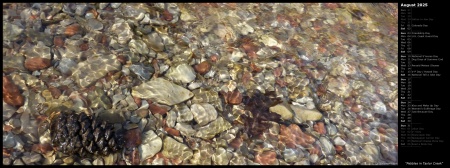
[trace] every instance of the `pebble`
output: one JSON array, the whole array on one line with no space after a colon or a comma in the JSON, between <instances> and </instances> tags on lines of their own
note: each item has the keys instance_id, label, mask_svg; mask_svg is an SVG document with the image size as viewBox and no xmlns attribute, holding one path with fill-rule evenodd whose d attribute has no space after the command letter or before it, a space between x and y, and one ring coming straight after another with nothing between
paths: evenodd
<instances>
[{"instance_id":1,"label":"pebble","mask_svg":"<svg viewBox=\"0 0 450 168\"><path fill-rule=\"evenodd\" d=\"M22 106L24 103L24 98L21 94L17 85L15 85L11 79L7 76L3 76L3 101L8 104L15 107Z\"/></svg>"},{"instance_id":2,"label":"pebble","mask_svg":"<svg viewBox=\"0 0 450 168\"><path fill-rule=\"evenodd\" d=\"M193 153L191 149L189 149L189 147L184 144L177 141L170 137L165 137L165 139L163 141L163 147L162 154L166 157L170 159L179 159L183 161L184 160L189 160L193 155Z\"/></svg>"},{"instance_id":3,"label":"pebble","mask_svg":"<svg viewBox=\"0 0 450 168\"><path fill-rule=\"evenodd\" d=\"M223 148L222 147L218 147L215 152L212 156L212 160L215 166L216 165L228 165L231 158L232 158L232 154Z\"/></svg>"},{"instance_id":4,"label":"pebble","mask_svg":"<svg viewBox=\"0 0 450 168\"><path fill-rule=\"evenodd\" d=\"M11 163L11 159L9 158L4 157L3 160L3 165L10 165Z\"/></svg>"},{"instance_id":5,"label":"pebble","mask_svg":"<svg viewBox=\"0 0 450 168\"><path fill-rule=\"evenodd\" d=\"M180 131L181 134L185 136L189 136L195 134L196 132L197 131L193 129L191 125L184 123L182 123L178 122L177 124L176 122L175 129Z\"/></svg>"},{"instance_id":6,"label":"pebble","mask_svg":"<svg viewBox=\"0 0 450 168\"><path fill-rule=\"evenodd\" d=\"M303 156L298 154L300 153L296 150L289 148L288 148L284 150L283 153L284 160L287 162L295 162L299 160L299 158L302 158Z\"/></svg>"},{"instance_id":7,"label":"pebble","mask_svg":"<svg viewBox=\"0 0 450 168\"><path fill-rule=\"evenodd\" d=\"M204 62L199 63L201 64L195 65L195 71L202 75L203 75L210 71L211 68L211 64L207 61L202 61Z\"/></svg>"},{"instance_id":8,"label":"pebble","mask_svg":"<svg viewBox=\"0 0 450 168\"><path fill-rule=\"evenodd\" d=\"M273 151L264 151L266 152L258 153L255 157L255 158L254 162L258 163L262 165L275 165L277 162L277 157L276 159L277 154Z\"/></svg>"},{"instance_id":9,"label":"pebble","mask_svg":"<svg viewBox=\"0 0 450 168\"><path fill-rule=\"evenodd\" d=\"M93 165L104 165L104 161L103 158L100 157L98 158L93 161Z\"/></svg>"},{"instance_id":10,"label":"pebble","mask_svg":"<svg viewBox=\"0 0 450 168\"><path fill-rule=\"evenodd\" d=\"M64 158L63 161L64 163L68 164L72 164L74 162L74 158L69 156L69 157Z\"/></svg>"},{"instance_id":11,"label":"pebble","mask_svg":"<svg viewBox=\"0 0 450 168\"><path fill-rule=\"evenodd\" d=\"M4 133L3 138L3 147L6 148L11 148L15 146L16 144L16 142L14 136L12 132L9 132L5 135Z\"/></svg>"},{"instance_id":12,"label":"pebble","mask_svg":"<svg viewBox=\"0 0 450 168\"><path fill-rule=\"evenodd\" d=\"M202 127L198 128L198 129L195 135L197 137L199 137L203 139L210 139L214 137L215 135L231 128L232 127L230 123L223 118L222 117L218 117L217 119L206 125Z\"/></svg>"},{"instance_id":13,"label":"pebble","mask_svg":"<svg viewBox=\"0 0 450 168\"><path fill-rule=\"evenodd\" d=\"M68 26L67 26L64 33L66 36L70 37L76 34L78 34L81 28L79 24L73 24Z\"/></svg>"},{"instance_id":14,"label":"pebble","mask_svg":"<svg viewBox=\"0 0 450 168\"><path fill-rule=\"evenodd\" d=\"M10 105L5 102L5 97L4 95L3 106L3 121L7 120L8 119L16 112L16 108L14 108L14 107Z\"/></svg>"},{"instance_id":15,"label":"pebble","mask_svg":"<svg viewBox=\"0 0 450 168\"><path fill-rule=\"evenodd\" d=\"M21 159L16 159L15 161L14 159L13 165L25 165L22 161Z\"/></svg>"},{"instance_id":16,"label":"pebble","mask_svg":"<svg viewBox=\"0 0 450 168\"><path fill-rule=\"evenodd\" d=\"M153 101L171 106L182 102L194 96L194 94L188 90L182 87L164 79L160 78L156 78L139 85L132 88L132 96L139 97L145 99L150 99ZM170 96L174 94L175 96Z\"/></svg>"},{"instance_id":17,"label":"pebble","mask_svg":"<svg viewBox=\"0 0 450 168\"><path fill-rule=\"evenodd\" d=\"M343 146L335 145L335 149L338 154L342 154L340 153L344 152L344 147Z\"/></svg>"},{"instance_id":18,"label":"pebble","mask_svg":"<svg viewBox=\"0 0 450 168\"><path fill-rule=\"evenodd\" d=\"M334 142L335 145L342 146L346 145L346 143L342 138L338 136L339 137L334 138L333 142Z\"/></svg>"},{"instance_id":19,"label":"pebble","mask_svg":"<svg viewBox=\"0 0 450 168\"><path fill-rule=\"evenodd\" d=\"M56 47L60 47L60 48L64 46L65 42L64 43L64 38L61 36L56 36L55 35L54 40L53 42Z\"/></svg>"},{"instance_id":20,"label":"pebble","mask_svg":"<svg viewBox=\"0 0 450 168\"><path fill-rule=\"evenodd\" d=\"M360 106L362 105L353 104L350 110L353 112L357 113L361 112L361 107Z\"/></svg>"},{"instance_id":21,"label":"pebble","mask_svg":"<svg viewBox=\"0 0 450 168\"><path fill-rule=\"evenodd\" d=\"M81 165L92 165L92 163L87 159L83 159L79 162L81 162Z\"/></svg>"},{"instance_id":22,"label":"pebble","mask_svg":"<svg viewBox=\"0 0 450 168\"><path fill-rule=\"evenodd\" d=\"M41 70L47 68L51 65L51 63L49 59L37 57L32 57L34 58L27 58L25 61L25 68L31 71Z\"/></svg>"},{"instance_id":23,"label":"pebble","mask_svg":"<svg viewBox=\"0 0 450 168\"><path fill-rule=\"evenodd\" d=\"M136 147L142 143L142 138L140 129L135 128L127 131L124 137L125 137L125 147L130 148Z\"/></svg>"},{"instance_id":24,"label":"pebble","mask_svg":"<svg viewBox=\"0 0 450 168\"><path fill-rule=\"evenodd\" d=\"M156 133L153 132L155 131L150 130L144 133L143 134L143 138L142 136L143 141L141 145L138 147L141 159L142 160L144 160L152 157L162 149L162 141L160 137L158 137Z\"/></svg>"},{"instance_id":25,"label":"pebble","mask_svg":"<svg viewBox=\"0 0 450 168\"><path fill-rule=\"evenodd\" d=\"M72 76L75 81L80 86L84 88L94 83L99 79L104 77L108 72L120 70L121 66L120 62L117 60L115 55L110 54L106 55L101 55L101 54L94 57L88 57L87 60L82 62L78 63L77 67L73 70ZM99 64L104 65L102 66L98 66ZM88 76L87 73L89 73L90 74Z\"/></svg>"},{"instance_id":26,"label":"pebble","mask_svg":"<svg viewBox=\"0 0 450 168\"><path fill-rule=\"evenodd\" d=\"M196 77L194 70L192 67L185 63L183 63L176 66L172 66L168 71L165 76L172 80L176 82L189 83L193 81Z\"/></svg>"},{"instance_id":27,"label":"pebble","mask_svg":"<svg viewBox=\"0 0 450 168\"><path fill-rule=\"evenodd\" d=\"M171 21L173 19L173 15L169 12L167 11L169 10L164 10L162 14L164 19L164 20L169 21Z\"/></svg>"},{"instance_id":28,"label":"pebble","mask_svg":"<svg viewBox=\"0 0 450 168\"><path fill-rule=\"evenodd\" d=\"M324 153L324 154L328 155L332 155L333 156L336 152L336 148L335 150L333 145L328 138L322 137L320 137L319 140L322 145L321 146Z\"/></svg>"},{"instance_id":29,"label":"pebble","mask_svg":"<svg viewBox=\"0 0 450 168\"><path fill-rule=\"evenodd\" d=\"M304 107L299 106L295 105L292 105L290 106L293 111L294 111L295 117L293 118L298 119L293 121L295 121L299 124L303 122L310 121L316 121L321 119L322 117L322 115L318 110L314 109L311 110Z\"/></svg>"},{"instance_id":30,"label":"pebble","mask_svg":"<svg viewBox=\"0 0 450 168\"><path fill-rule=\"evenodd\" d=\"M230 91L226 94L227 96L227 103L233 105L237 105L241 103L243 98L242 92L241 94L237 89L231 92Z\"/></svg>"},{"instance_id":31,"label":"pebble","mask_svg":"<svg viewBox=\"0 0 450 168\"><path fill-rule=\"evenodd\" d=\"M165 127L164 130L169 134L173 136L180 136L180 131L173 128L167 127Z\"/></svg>"},{"instance_id":32,"label":"pebble","mask_svg":"<svg viewBox=\"0 0 450 168\"><path fill-rule=\"evenodd\" d=\"M191 107L191 111L193 115L194 120L196 121L199 126L203 126L216 119L218 115L218 114L215 108L210 104L206 103L202 103L200 104L193 104Z\"/></svg>"},{"instance_id":33,"label":"pebble","mask_svg":"<svg viewBox=\"0 0 450 168\"><path fill-rule=\"evenodd\" d=\"M315 123L313 127L315 131L322 135L325 135L326 134L326 130L323 122L318 122L316 123Z\"/></svg>"},{"instance_id":34,"label":"pebble","mask_svg":"<svg viewBox=\"0 0 450 168\"><path fill-rule=\"evenodd\" d=\"M97 30L98 31L103 29L103 24L98 20L94 18L90 18L92 19L88 19L87 22L87 23L90 27L91 28L94 30Z\"/></svg>"},{"instance_id":35,"label":"pebble","mask_svg":"<svg viewBox=\"0 0 450 168\"><path fill-rule=\"evenodd\" d=\"M291 120L293 118L293 114L289 108L289 107L283 104L279 104L274 106L273 106L269 108L270 112L273 112L279 114L283 120Z\"/></svg>"},{"instance_id":36,"label":"pebble","mask_svg":"<svg viewBox=\"0 0 450 168\"><path fill-rule=\"evenodd\" d=\"M140 109L136 110L137 117L138 116L141 118L146 118L149 114L149 113L148 109Z\"/></svg>"},{"instance_id":37,"label":"pebble","mask_svg":"<svg viewBox=\"0 0 450 168\"><path fill-rule=\"evenodd\" d=\"M300 145L304 147L307 147L314 142L315 142L315 139L311 136L304 133L303 132L297 124L292 124L287 127L283 125L280 126L280 129L279 140L285 144L286 146L287 147L292 148L296 148L296 145Z\"/></svg>"},{"instance_id":38,"label":"pebble","mask_svg":"<svg viewBox=\"0 0 450 168\"><path fill-rule=\"evenodd\" d=\"M169 111L166 108L162 107L161 107L158 105L154 103L150 104L149 105L149 110L150 110L152 114L159 114L163 115L167 113Z\"/></svg>"}]
</instances>

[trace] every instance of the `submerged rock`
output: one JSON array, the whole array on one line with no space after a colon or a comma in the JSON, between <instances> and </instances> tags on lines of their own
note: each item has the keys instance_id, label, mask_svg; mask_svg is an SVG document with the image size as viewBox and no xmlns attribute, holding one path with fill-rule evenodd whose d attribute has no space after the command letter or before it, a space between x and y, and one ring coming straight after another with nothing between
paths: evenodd
<instances>
[{"instance_id":1,"label":"submerged rock","mask_svg":"<svg viewBox=\"0 0 450 168\"><path fill-rule=\"evenodd\" d=\"M305 122L309 120L312 121L316 121L321 119L322 118L322 114L317 110L315 109L311 110L304 107L299 106L295 105L290 105L291 109L293 110L295 114L294 121L300 124L300 123Z\"/></svg>"},{"instance_id":2,"label":"submerged rock","mask_svg":"<svg viewBox=\"0 0 450 168\"><path fill-rule=\"evenodd\" d=\"M221 117L218 117L218 118L206 126L200 127L195 135L197 137L199 137L203 139L210 139L214 137L215 135L224 131L227 130L232 127L231 124Z\"/></svg>"},{"instance_id":3,"label":"submerged rock","mask_svg":"<svg viewBox=\"0 0 450 168\"><path fill-rule=\"evenodd\" d=\"M162 154L166 157L170 159L179 159L185 161L190 159L193 155L193 153L191 149L189 149L189 147L184 144L177 141L170 137L166 137L163 142L164 146L162 152Z\"/></svg>"},{"instance_id":4,"label":"submerged rock","mask_svg":"<svg viewBox=\"0 0 450 168\"><path fill-rule=\"evenodd\" d=\"M166 77L176 82L188 83L193 81L194 80L196 76L195 75L194 69L192 67L185 63L184 63L174 66L171 67L166 74Z\"/></svg>"},{"instance_id":5,"label":"submerged rock","mask_svg":"<svg viewBox=\"0 0 450 168\"><path fill-rule=\"evenodd\" d=\"M76 69L74 70L72 75L75 81L83 88L88 86L94 83L99 79L105 76L108 72L121 70L120 69L121 65L116 56L111 54L112 55L98 55L89 57L86 61L79 63L78 64ZM103 66L98 66L101 65Z\"/></svg>"},{"instance_id":6,"label":"submerged rock","mask_svg":"<svg viewBox=\"0 0 450 168\"><path fill-rule=\"evenodd\" d=\"M144 99L151 99L152 101L171 106L182 102L194 96L194 94L188 90L182 87L164 79L160 78L156 78L156 79L146 82L138 86L132 87L132 95Z\"/></svg>"}]
</instances>

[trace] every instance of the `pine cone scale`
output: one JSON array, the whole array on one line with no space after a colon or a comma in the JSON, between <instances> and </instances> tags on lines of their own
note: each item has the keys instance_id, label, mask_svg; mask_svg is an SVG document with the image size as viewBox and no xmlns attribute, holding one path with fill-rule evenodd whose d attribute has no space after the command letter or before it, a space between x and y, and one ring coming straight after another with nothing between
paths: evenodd
<instances>
[{"instance_id":1,"label":"pine cone scale","mask_svg":"<svg viewBox=\"0 0 450 168\"><path fill-rule=\"evenodd\" d=\"M115 152L123 147L124 142L123 134L123 130L115 131L113 125L101 120L98 118L93 118L88 116L84 113L77 114L68 112L58 112L58 113L50 117L50 135L52 139L53 146L63 153L68 154L78 154L83 157L88 156L92 154L95 155L99 154L103 155L107 155L112 152Z\"/></svg>"}]
</instances>

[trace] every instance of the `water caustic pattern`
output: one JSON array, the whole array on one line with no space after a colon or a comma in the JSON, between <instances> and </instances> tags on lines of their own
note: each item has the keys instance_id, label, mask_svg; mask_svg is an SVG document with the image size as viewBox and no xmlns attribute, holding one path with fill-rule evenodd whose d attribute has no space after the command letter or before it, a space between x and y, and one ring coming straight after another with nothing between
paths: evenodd
<instances>
[{"instance_id":1,"label":"water caustic pattern","mask_svg":"<svg viewBox=\"0 0 450 168\"><path fill-rule=\"evenodd\" d=\"M3 3L3 165L180 165L196 164L205 165L365 165L397 164L398 155L397 62L397 4L389 3L280 3L46 3Z\"/></svg>"}]
</instances>

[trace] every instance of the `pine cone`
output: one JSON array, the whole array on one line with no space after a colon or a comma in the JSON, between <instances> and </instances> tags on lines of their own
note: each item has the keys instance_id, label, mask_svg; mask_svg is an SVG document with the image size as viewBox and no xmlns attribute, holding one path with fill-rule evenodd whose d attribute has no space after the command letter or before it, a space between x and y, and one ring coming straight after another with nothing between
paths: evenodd
<instances>
[{"instance_id":1,"label":"pine cone","mask_svg":"<svg viewBox=\"0 0 450 168\"><path fill-rule=\"evenodd\" d=\"M124 144L124 139L123 137L124 133L123 128L115 131L113 125L101 120L98 118L93 118L88 116L84 113L77 114L68 112L59 112L51 117L51 122L50 129L53 146L63 153L68 154L78 154L82 157L86 157L90 154L97 155L107 155L112 152L116 152L122 148Z\"/></svg>"}]
</instances>

